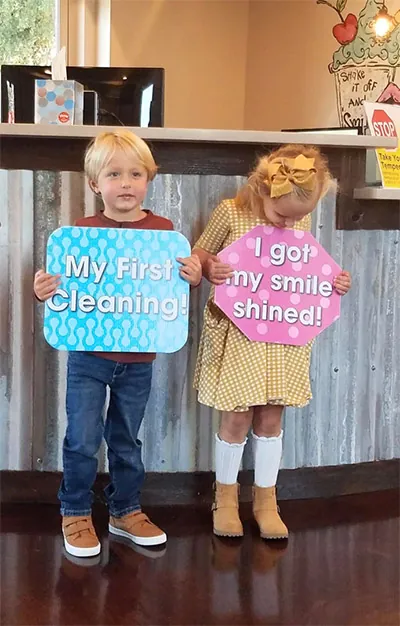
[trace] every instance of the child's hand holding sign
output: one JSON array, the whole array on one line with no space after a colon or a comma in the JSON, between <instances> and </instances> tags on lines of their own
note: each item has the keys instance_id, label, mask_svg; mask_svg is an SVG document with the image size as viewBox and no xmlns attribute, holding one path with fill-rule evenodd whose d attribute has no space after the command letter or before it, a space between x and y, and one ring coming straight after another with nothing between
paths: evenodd
<instances>
[{"instance_id":1,"label":"child's hand holding sign","mask_svg":"<svg viewBox=\"0 0 400 626\"><path fill-rule=\"evenodd\" d=\"M179 270L180 276L185 280L191 285L195 287L199 285L201 281L202 277L202 267L198 256L193 254L189 257L183 258L177 258L177 260L182 266Z\"/></svg>"}]
</instances>

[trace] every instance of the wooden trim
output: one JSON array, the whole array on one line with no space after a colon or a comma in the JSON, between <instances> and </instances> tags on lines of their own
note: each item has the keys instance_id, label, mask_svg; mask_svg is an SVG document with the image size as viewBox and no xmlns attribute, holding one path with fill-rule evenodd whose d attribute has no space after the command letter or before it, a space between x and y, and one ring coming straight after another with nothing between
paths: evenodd
<instances>
[{"instance_id":1,"label":"wooden trim","mask_svg":"<svg viewBox=\"0 0 400 626\"><path fill-rule=\"evenodd\" d=\"M154 139L147 141L153 153L161 174L176 174L246 176L255 164L258 157L264 155L279 146L274 144L206 142L167 141ZM0 169L18 169L60 171L83 171L84 152L91 138L82 137L61 137L9 136L5 135L1 138L0 149ZM352 159L365 159L365 150L354 148L339 148L327 147L322 149L327 156L333 176L338 178L342 172L343 153L347 154L350 170Z\"/></svg>"},{"instance_id":2,"label":"wooden trim","mask_svg":"<svg viewBox=\"0 0 400 626\"><path fill-rule=\"evenodd\" d=\"M310 468L301 468L293 470L281 470L278 483L278 493L281 500L315 499L395 489L399 490L400 459L346 465ZM147 476L142 496L143 506L160 505L185 505L210 504L212 499L212 484L215 476L212 472L172 473L150 473ZM61 477L61 472L15 471L1 471L1 503L57 503L57 493ZM241 493L241 500L247 502L251 500L251 490L254 472L245 471L240 473ZM107 474L100 474L97 479L94 489L98 502L103 500L102 490L108 482Z\"/></svg>"},{"instance_id":3,"label":"wooden trim","mask_svg":"<svg viewBox=\"0 0 400 626\"><path fill-rule=\"evenodd\" d=\"M159 165L159 174L246 176L253 167L258 157L267 153L276 148L277 144L191 141L178 140L170 141L155 139L148 142ZM330 169L334 178L338 181L338 193L336 213L336 229L353 230L369 229L384 230L400 229L400 201L381 200L373 202L363 199L354 199L354 189L362 187L365 183L365 162L366 154L364 149L324 147L323 152L327 156ZM89 137L58 137L15 136L3 135L0 144L0 169L66 171L79 172L83 170L83 162L84 152L89 141Z\"/></svg>"},{"instance_id":4,"label":"wooden trim","mask_svg":"<svg viewBox=\"0 0 400 626\"><path fill-rule=\"evenodd\" d=\"M270 145L295 144L316 145L322 149L329 148L335 148L341 151L348 149L370 149L377 148L396 149L397 143L396 138L388 138L369 136L342 136L320 133L322 134L270 131L188 128L146 127L130 126L129 129L146 141L156 141L173 143L182 141L187 143L191 142L198 143L247 144ZM115 125L46 125L27 123L18 123L14 124L0 123L0 136L18 137L32 137L40 140L43 137L51 137L59 139L83 138L90 139L105 131L110 132L115 131ZM87 0L79 0L83 3Z\"/></svg>"},{"instance_id":5,"label":"wooden trim","mask_svg":"<svg viewBox=\"0 0 400 626\"><path fill-rule=\"evenodd\" d=\"M63 47L66 47L67 57L69 52L68 48L69 30L69 0L57 0L57 10L56 14L58 23L56 24L57 34L56 49L59 50ZM69 65L69 58L67 58L67 65Z\"/></svg>"},{"instance_id":6,"label":"wooden trim","mask_svg":"<svg viewBox=\"0 0 400 626\"><path fill-rule=\"evenodd\" d=\"M380 200L387 200L400 201L400 188L389 188L381 187L365 186L367 187L357 188L354 191L354 198L361 200L369 200L373 201Z\"/></svg>"},{"instance_id":7,"label":"wooden trim","mask_svg":"<svg viewBox=\"0 0 400 626\"><path fill-rule=\"evenodd\" d=\"M337 228L345 230L400 230L400 201L396 200L376 200L373 202L368 199L355 199L354 201L348 202L346 207L337 213L338 219Z\"/></svg>"}]
</instances>

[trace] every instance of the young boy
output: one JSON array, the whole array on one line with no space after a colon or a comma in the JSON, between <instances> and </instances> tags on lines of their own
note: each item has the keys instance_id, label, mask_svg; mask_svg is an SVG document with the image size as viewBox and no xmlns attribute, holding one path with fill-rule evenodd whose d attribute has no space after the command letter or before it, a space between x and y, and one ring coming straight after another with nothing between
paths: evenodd
<instances>
[{"instance_id":1,"label":"young boy","mask_svg":"<svg viewBox=\"0 0 400 626\"><path fill-rule=\"evenodd\" d=\"M62 531L67 552L77 557L89 557L99 554L101 547L92 523L91 510L93 495L92 488L97 472L97 455L103 436L107 442L110 477L110 483L105 492L110 511L109 532L128 538L139 545L150 546L166 542L166 534L148 519L140 507L140 492L144 479L144 468L141 457L141 442L137 438L150 392L154 354L144 353L103 353L71 352L68 357L66 402L67 428L63 446L63 477L58 496L61 503ZM85 171L91 190L103 200L104 208L100 215L79 219L76 226L169 230L174 229L171 221L142 208L149 181L153 180L157 169L152 153L145 142L128 130L102 133L90 143L85 156ZM34 291L38 300L45 301L57 291L60 277L50 275L39 269L35 276ZM181 276L194 286L200 283L202 273L198 257L192 256L185 259L179 259ZM102 417L107 385L110 389L110 402L104 425Z\"/></svg>"}]
</instances>

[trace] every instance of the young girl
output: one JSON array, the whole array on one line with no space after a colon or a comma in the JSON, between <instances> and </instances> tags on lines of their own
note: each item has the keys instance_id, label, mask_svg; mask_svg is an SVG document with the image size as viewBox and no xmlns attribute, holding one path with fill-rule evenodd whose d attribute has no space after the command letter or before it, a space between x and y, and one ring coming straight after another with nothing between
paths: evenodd
<instances>
[{"instance_id":1,"label":"young girl","mask_svg":"<svg viewBox=\"0 0 400 626\"><path fill-rule=\"evenodd\" d=\"M303 347L249 341L213 302L213 287L205 311L194 384L200 402L223 412L220 427L215 439L216 482L213 509L214 534L221 536L243 536L243 529L238 512L238 492L237 477L248 432L251 425L255 458L255 478L253 512L263 538L280 539L288 537L288 530L278 514L275 487L282 454L282 414L285 406L302 407L307 405L312 397L309 376L311 342ZM219 261L217 253L259 224L270 224L276 227L310 230L312 212L329 189L331 178L326 161L317 148L290 145L278 149L270 155L262 157L235 199L223 201L215 210L204 232L196 244L193 252L199 257L205 277L214 285L223 284L232 274L232 267ZM341 296L348 292L351 282L349 272L343 272L334 279L334 287Z\"/></svg>"}]
</instances>

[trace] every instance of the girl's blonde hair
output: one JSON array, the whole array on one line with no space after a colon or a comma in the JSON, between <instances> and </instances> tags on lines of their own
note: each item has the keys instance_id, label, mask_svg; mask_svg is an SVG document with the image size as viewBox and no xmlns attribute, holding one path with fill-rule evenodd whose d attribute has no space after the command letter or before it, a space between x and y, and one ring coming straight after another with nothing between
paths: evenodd
<instances>
[{"instance_id":1,"label":"girl's blonde hair","mask_svg":"<svg viewBox=\"0 0 400 626\"><path fill-rule=\"evenodd\" d=\"M127 155L137 160L146 169L149 182L153 180L157 171L157 166L149 147L144 141L132 132L126 129L119 129L112 132L104 132L100 134L91 141L85 153L84 169L88 179L97 183L100 172L106 167L116 151L121 150Z\"/></svg>"},{"instance_id":2,"label":"girl's blonde hair","mask_svg":"<svg viewBox=\"0 0 400 626\"><path fill-rule=\"evenodd\" d=\"M285 159L293 159L301 155L314 160L315 180L315 185L313 189L306 189L293 183L291 193L297 198L301 200L307 200L313 197L318 189L318 200L327 193L332 182L332 178L328 166L327 159L323 156L318 148L310 146L292 144L283 146L274 151L270 154L260 158L255 168L250 174L247 181L238 192L235 201L238 207L250 210L254 215L263 216L263 199L271 196L271 182L268 174L271 164L279 162L285 162Z\"/></svg>"}]
</instances>

